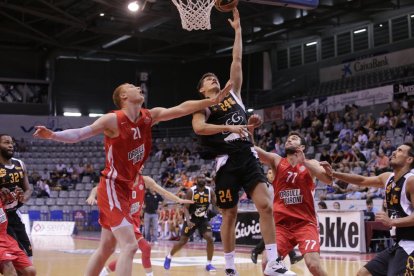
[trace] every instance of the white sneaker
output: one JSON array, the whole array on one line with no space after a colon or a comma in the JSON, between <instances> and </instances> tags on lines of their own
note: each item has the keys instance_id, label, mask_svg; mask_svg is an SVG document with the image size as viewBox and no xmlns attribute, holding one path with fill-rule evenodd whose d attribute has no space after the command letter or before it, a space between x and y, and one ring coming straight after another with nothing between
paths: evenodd
<instances>
[{"instance_id":1,"label":"white sneaker","mask_svg":"<svg viewBox=\"0 0 414 276\"><path fill-rule=\"evenodd\" d=\"M279 258L273 261L270 261L268 262L264 271L264 274L268 276L281 276L279 275L288 276L295 276L297 275L295 272L288 270L283 262L279 256Z\"/></svg>"},{"instance_id":2,"label":"white sneaker","mask_svg":"<svg viewBox=\"0 0 414 276\"><path fill-rule=\"evenodd\" d=\"M99 276L108 276L110 272L105 266L100 273Z\"/></svg>"}]
</instances>

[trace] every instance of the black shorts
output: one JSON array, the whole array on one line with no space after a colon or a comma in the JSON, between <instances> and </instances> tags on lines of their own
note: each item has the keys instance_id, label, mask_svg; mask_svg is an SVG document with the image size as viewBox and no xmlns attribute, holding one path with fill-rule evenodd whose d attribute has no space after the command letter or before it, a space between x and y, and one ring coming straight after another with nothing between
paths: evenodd
<instances>
[{"instance_id":1,"label":"black shorts","mask_svg":"<svg viewBox=\"0 0 414 276\"><path fill-rule=\"evenodd\" d=\"M205 219L201 219L193 221L192 221L195 225L191 228L189 228L186 220L184 223L182 231L182 235L189 237L198 229L198 230L201 236L202 235L207 232L211 232L212 231L211 226L208 219L206 217Z\"/></svg>"},{"instance_id":2,"label":"black shorts","mask_svg":"<svg viewBox=\"0 0 414 276\"><path fill-rule=\"evenodd\" d=\"M11 212L7 212L8 220L8 222L7 233L15 239L19 245L20 248L30 257L33 255L31 243L28 236L26 232L25 226L22 222L19 215L14 211L9 211Z\"/></svg>"},{"instance_id":3,"label":"black shorts","mask_svg":"<svg viewBox=\"0 0 414 276\"><path fill-rule=\"evenodd\" d=\"M219 208L226 209L232 208L238 204L239 198L239 191L243 188L247 195L250 195L250 193L259 182L267 183L267 179L263 171L261 164L255 154L250 147L246 147L228 157L226 164L219 169L216 175L215 182L216 186L215 191L217 198L217 205Z\"/></svg>"},{"instance_id":4,"label":"black shorts","mask_svg":"<svg viewBox=\"0 0 414 276\"><path fill-rule=\"evenodd\" d=\"M409 256L404 249L397 244L392 246L379 253L370 261L364 267L374 276L393 276L414 275L414 251Z\"/></svg>"}]
</instances>

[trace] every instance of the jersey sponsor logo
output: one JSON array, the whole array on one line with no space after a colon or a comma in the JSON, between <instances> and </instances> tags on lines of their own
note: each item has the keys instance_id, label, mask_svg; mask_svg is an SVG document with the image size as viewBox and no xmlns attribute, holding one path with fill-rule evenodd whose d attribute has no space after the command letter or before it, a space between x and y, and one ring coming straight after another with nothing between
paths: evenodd
<instances>
[{"instance_id":1,"label":"jersey sponsor logo","mask_svg":"<svg viewBox=\"0 0 414 276\"><path fill-rule=\"evenodd\" d=\"M144 189L144 185L140 184L138 188L140 189L138 190L143 190Z\"/></svg>"},{"instance_id":2,"label":"jersey sponsor logo","mask_svg":"<svg viewBox=\"0 0 414 276\"><path fill-rule=\"evenodd\" d=\"M4 177L6 174L6 170L2 168L1 170L0 168L0 177Z\"/></svg>"},{"instance_id":3,"label":"jersey sponsor logo","mask_svg":"<svg viewBox=\"0 0 414 276\"><path fill-rule=\"evenodd\" d=\"M231 113L229 118L226 120L225 124L228 125L239 125L244 124L244 117L237 111L232 113ZM247 140L248 134L248 133L246 130L244 137L237 133L222 132L223 136L224 135L230 134L228 136L223 139L226 140L224 141L229 142L241 139L246 140Z\"/></svg>"},{"instance_id":4,"label":"jersey sponsor logo","mask_svg":"<svg viewBox=\"0 0 414 276\"><path fill-rule=\"evenodd\" d=\"M143 160L144 155L145 151L145 148L143 143L142 145L141 145L133 150L129 152L128 153L128 160L131 161L132 159L133 164L135 164Z\"/></svg>"},{"instance_id":5,"label":"jersey sponsor logo","mask_svg":"<svg viewBox=\"0 0 414 276\"><path fill-rule=\"evenodd\" d=\"M290 189L288 190L280 191L279 194L281 200L283 200L285 205L289 205L302 203L303 199L303 195L301 195L301 193L300 189Z\"/></svg>"},{"instance_id":6,"label":"jersey sponsor logo","mask_svg":"<svg viewBox=\"0 0 414 276\"><path fill-rule=\"evenodd\" d=\"M4 223L7 222L7 217L3 209L4 208L0 208L0 223Z\"/></svg>"},{"instance_id":7,"label":"jersey sponsor logo","mask_svg":"<svg viewBox=\"0 0 414 276\"><path fill-rule=\"evenodd\" d=\"M130 214L132 215L138 212L140 208L140 203L138 202L136 202L132 204L130 208Z\"/></svg>"}]
</instances>

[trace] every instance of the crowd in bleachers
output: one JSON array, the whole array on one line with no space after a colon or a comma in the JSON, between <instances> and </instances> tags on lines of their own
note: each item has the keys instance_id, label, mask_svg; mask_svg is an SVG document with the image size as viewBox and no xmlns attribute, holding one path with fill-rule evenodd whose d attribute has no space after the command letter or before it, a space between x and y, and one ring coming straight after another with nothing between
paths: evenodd
<instances>
[{"instance_id":1,"label":"crowd in bleachers","mask_svg":"<svg viewBox=\"0 0 414 276\"><path fill-rule=\"evenodd\" d=\"M398 145L406 141L412 141L414 129L413 103L412 99L405 98L401 100L396 100L380 113L376 120L372 114L360 113L357 106L347 106L343 112L326 112L322 110L310 111L307 115L297 111L290 126L285 123L279 124L273 123L266 128L261 128L256 132L259 146L269 151L273 151L284 156L284 142L290 130L298 130L304 135L308 146L307 155L321 161L326 161L332 164L335 169L342 172L350 172L363 175L376 175L389 170L389 157ZM326 188L320 188L319 198L325 200L339 199L343 200L347 199L384 198L384 189L360 187L351 183L345 183L341 181L335 181L333 185Z\"/></svg>"}]
</instances>

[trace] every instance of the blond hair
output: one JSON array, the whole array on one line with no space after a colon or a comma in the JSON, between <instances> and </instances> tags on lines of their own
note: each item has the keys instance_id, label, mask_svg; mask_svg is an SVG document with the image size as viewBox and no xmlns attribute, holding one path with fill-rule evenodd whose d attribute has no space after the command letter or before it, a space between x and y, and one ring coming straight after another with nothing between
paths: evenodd
<instances>
[{"instance_id":1,"label":"blond hair","mask_svg":"<svg viewBox=\"0 0 414 276\"><path fill-rule=\"evenodd\" d=\"M113 95L113 101L116 107L118 108L122 108L122 106L121 93L125 90L123 90L124 88L123 87L127 84L125 83L120 85L114 90Z\"/></svg>"}]
</instances>

